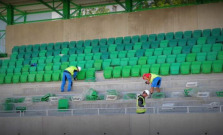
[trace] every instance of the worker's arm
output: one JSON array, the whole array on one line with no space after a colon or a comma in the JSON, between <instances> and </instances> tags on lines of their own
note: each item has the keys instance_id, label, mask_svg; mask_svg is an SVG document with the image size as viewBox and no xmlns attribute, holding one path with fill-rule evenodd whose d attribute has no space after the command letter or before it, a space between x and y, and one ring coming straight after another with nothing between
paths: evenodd
<instances>
[{"instance_id":1,"label":"worker's arm","mask_svg":"<svg viewBox=\"0 0 223 135\"><path fill-rule=\"evenodd\" d=\"M144 107L143 103L143 99L139 97L138 100L138 106L143 107Z\"/></svg>"},{"instance_id":2,"label":"worker's arm","mask_svg":"<svg viewBox=\"0 0 223 135\"><path fill-rule=\"evenodd\" d=\"M76 70L73 75L73 78L76 80L78 72Z\"/></svg>"},{"instance_id":3,"label":"worker's arm","mask_svg":"<svg viewBox=\"0 0 223 135\"><path fill-rule=\"evenodd\" d=\"M145 83L147 84L151 84L150 83L151 76L147 77L145 77L146 81Z\"/></svg>"}]
</instances>

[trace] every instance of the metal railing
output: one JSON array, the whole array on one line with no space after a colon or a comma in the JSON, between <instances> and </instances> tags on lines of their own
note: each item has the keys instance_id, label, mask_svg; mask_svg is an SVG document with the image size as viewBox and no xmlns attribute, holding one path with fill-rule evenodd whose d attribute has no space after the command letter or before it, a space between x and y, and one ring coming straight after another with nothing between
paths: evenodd
<instances>
[{"instance_id":1,"label":"metal railing","mask_svg":"<svg viewBox=\"0 0 223 135\"><path fill-rule=\"evenodd\" d=\"M66 116L85 115L106 115L125 114L136 114L136 107L128 107L124 108L89 108L71 109L61 110L55 109L39 110L35 110L15 111L0 111L0 117L24 117L43 116ZM212 107L210 106L177 106L165 107L159 106L161 107L145 107L147 111L146 110L146 114L154 114L173 113L222 113L223 106Z\"/></svg>"}]
</instances>

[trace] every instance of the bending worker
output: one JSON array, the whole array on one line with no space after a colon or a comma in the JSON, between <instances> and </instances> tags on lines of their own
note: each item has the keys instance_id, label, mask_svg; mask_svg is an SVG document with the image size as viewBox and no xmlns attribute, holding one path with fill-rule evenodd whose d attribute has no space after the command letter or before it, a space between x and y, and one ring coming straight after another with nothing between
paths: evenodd
<instances>
[{"instance_id":1,"label":"bending worker","mask_svg":"<svg viewBox=\"0 0 223 135\"><path fill-rule=\"evenodd\" d=\"M80 72L81 71L81 67L69 66L71 67L66 68L63 73L62 81L61 88L61 92L64 92L64 87L66 83L66 80L68 80L68 89L67 90L68 92L71 91L72 83L72 76L75 80L79 71Z\"/></svg>"},{"instance_id":2,"label":"bending worker","mask_svg":"<svg viewBox=\"0 0 223 135\"><path fill-rule=\"evenodd\" d=\"M153 94L154 90L155 87L158 93L159 92L160 92L161 81L162 81L161 77L158 75L150 73L147 73L143 75L143 79L147 81L145 83L149 85L150 83L151 85L150 94Z\"/></svg>"},{"instance_id":3,"label":"bending worker","mask_svg":"<svg viewBox=\"0 0 223 135\"><path fill-rule=\"evenodd\" d=\"M137 105L136 113L141 114L145 113L146 112L146 108L144 108L146 104L145 99L146 97L150 95L150 94L149 90L144 90L142 94L138 96L137 102L136 107Z\"/></svg>"}]
</instances>

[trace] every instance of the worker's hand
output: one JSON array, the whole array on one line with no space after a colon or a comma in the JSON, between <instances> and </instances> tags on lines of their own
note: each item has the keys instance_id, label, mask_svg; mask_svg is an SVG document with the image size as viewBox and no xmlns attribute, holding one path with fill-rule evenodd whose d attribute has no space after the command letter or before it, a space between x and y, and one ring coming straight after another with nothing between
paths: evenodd
<instances>
[{"instance_id":1,"label":"worker's hand","mask_svg":"<svg viewBox=\"0 0 223 135\"><path fill-rule=\"evenodd\" d=\"M144 83L149 85L150 83L147 81Z\"/></svg>"},{"instance_id":2,"label":"worker's hand","mask_svg":"<svg viewBox=\"0 0 223 135\"><path fill-rule=\"evenodd\" d=\"M75 81L77 81L77 78L74 78Z\"/></svg>"}]
</instances>

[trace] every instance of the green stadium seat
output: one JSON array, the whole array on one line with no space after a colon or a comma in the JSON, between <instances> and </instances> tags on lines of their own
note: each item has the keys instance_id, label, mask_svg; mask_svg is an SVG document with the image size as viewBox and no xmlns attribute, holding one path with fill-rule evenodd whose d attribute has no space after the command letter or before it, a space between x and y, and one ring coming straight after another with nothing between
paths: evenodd
<instances>
[{"instance_id":1,"label":"green stadium seat","mask_svg":"<svg viewBox=\"0 0 223 135\"><path fill-rule=\"evenodd\" d=\"M23 61L23 65L29 65L31 61L31 59L27 59Z\"/></svg>"},{"instance_id":2,"label":"green stadium seat","mask_svg":"<svg viewBox=\"0 0 223 135\"><path fill-rule=\"evenodd\" d=\"M205 74L211 73L212 69L212 61L203 61L201 67L201 72Z\"/></svg>"},{"instance_id":3,"label":"green stadium seat","mask_svg":"<svg viewBox=\"0 0 223 135\"><path fill-rule=\"evenodd\" d=\"M113 75L112 72L113 74L113 68L112 67L108 67L104 69L104 73L103 74L105 79L111 79Z\"/></svg>"},{"instance_id":4,"label":"green stadium seat","mask_svg":"<svg viewBox=\"0 0 223 135\"><path fill-rule=\"evenodd\" d=\"M196 53L189 53L191 54L187 54L186 58L186 62L192 62L196 60Z\"/></svg>"},{"instance_id":5,"label":"green stadium seat","mask_svg":"<svg viewBox=\"0 0 223 135\"><path fill-rule=\"evenodd\" d=\"M39 64L37 67L37 71L44 71L45 65L46 64Z\"/></svg>"},{"instance_id":6,"label":"green stadium seat","mask_svg":"<svg viewBox=\"0 0 223 135\"><path fill-rule=\"evenodd\" d=\"M70 48L68 53L69 55L76 54L76 50L78 49L75 48Z\"/></svg>"},{"instance_id":7,"label":"green stadium seat","mask_svg":"<svg viewBox=\"0 0 223 135\"><path fill-rule=\"evenodd\" d=\"M81 48L77 48L76 53L79 54L83 54L84 52L84 47L79 47Z\"/></svg>"},{"instance_id":8,"label":"green stadium seat","mask_svg":"<svg viewBox=\"0 0 223 135\"><path fill-rule=\"evenodd\" d=\"M45 73L43 76L44 83L45 82L50 82L52 79L52 74L50 73Z\"/></svg>"},{"instance_id":9,"label":"green stadium seat","mask_svg":"<svg viewBox=\"0 0 223 135\"><path fill-rule=\"evenodd\" d=\"M86 54L84 59L87 61L92 60L94 55L93 53L88 53L90 54ZM74 57L74 56L73 55L73 57ZM75 59L74 58L74 60L75 60Z\"/></svg>"},{"instance_id":10,"label":"green stadium seat","mask_svg":"<svg viewBox=\"0 0 223 135\"><path fill-rule=\"evenodd\" d=\"M166 64L161 64L160 71L160 75L164 76L169 75L170 69L170 63L164 63Z\"/></svg>"},{"instance_id":11,"label":"green stadium seat","mask_svg":"<svg viewBox=\"0 0 223 135\"><path fill-rule=\"evenodd\" d=\"M10 60L8 64L9 67L15 67L16 63L16 61L14 60Z\"/></svg>"},{"instance_id":12,"label":"green stadium seat","mask_svg":"<svg viewBox=\"0 0 223 135\"><path fill-rule=\"evenodd\" d=\"M46 53L46 57L53 56L53 51L47 51Z\"/></svg>"},{"instance_id":13,"label":"green stadium seat","mask_svg":"<svg viewBox=\"0 0 223 135\"><path fill-rule=\"evenodd\" d=\"M62 44L61 47L61 49L66 48L70 48L70 43L68 41L60 43ZM54 47L54 49L55 49L55 48Z\"/></svg>"},{"instance_id":14,"label":"green stadium seat","mask_svg":"<svg viewBox=\"0 0 223 135\"><path fill-rule=\"evenodd\" d=\"M174 35L175 39L182 39L183 37L183 32L181 31L177 31L179 32L175 32L175 37Z\"/></svg>"},{"instance_id":15,"label":"green stadium seat","mask_svg":"<svg viewBox=\"0 0 223 135\"><path fill-rule=\"evenodd\" d=\"M140 42L147 42L148 40L148 35L141 35L140 38ZM132 39L133 39L133 38L132 37Z\"/></svg>"},{"instance_id":16,"label":"green stadium seat","mask_svg":"<svg viewBox=\"0 0 223 135\"><path fill-rule=\"evenodd\" d=\"M201 70L201 62L199 61L195 61L197 62L192 62L191 67L191 73L194 74L200 74Z\"/></svg>"},{"instance_id":17,"label":"green stadium seat","mask_svg":"<svg viewBox=\"0 0 223 135\"><path fill-rule=\"evenodd\" d=\"M135 43L133 44L140 42L140 40L138 39L140 39L139 35L134 35L136 36L132 36L132 43Z\"/></svg>"},{"instance_id":18,"label":"green stadium seat","mask_svg":"<svg viewBox=\"0 0 223 135\"><path fill-rule=\"evenodd\" d=\"M165 39L165 33L159 33L157 36L157 41L160 41Z\"/></svg>"},{"instance_id":19,"label":"green stadium seat","mask_svg":"<svg viewBox=\"0 0 223 135\"><path fill-rule=\"evenodd\" d=\"M195 38L189 38L187 41L187 45L189 46L193 45L192 46L197 44L197 39Z\"/></svg>"},{"instance_id":20,"label":"green stadium seat","mask_svg":"<svg viewBox=\"0 0 223 135\"><path fill-rule=\"evenodd\" d=\"M138 61L138 65L146 65L147 63L147 58L149 57L143 56L145 57L140 57Z\"/></svg>"},{"instance_id":21,"label":"green stadium seat","mask_svg":"<svg viewBox=\"0 0 223 135\"><path fill-rule=\"evenodd\" d=\"M139 58L137 57L133 57L129 58L129 66L132 66L137 65L138 61Z\"/></svg>"},{"instance_id":22,"label":"green stadium seat","mask_svg":"<svg viewBox=\"0 0 223 135\"><path fill-rule=\"evenodd\" d=\"M217 59L217 52L208 52L207 55L207 61L213 61Z\"/></svg>"},{"instance_id":23,"label":"green stadium seat","mask_svg":"<svg viewBox=\"0 0 223 135\"><path fill-rule=\"evenodd\" d=\"M201 49L203 53L204 52L211 52L212 45L210 44L204 44Z\"/></svg>"},{"instance_id":24,"label":"green stadium seat","mask_svg":"<svg viewBox=\"0 0 223 135\"><path fill-rule=\"evenodd\" d=\"M28 82L35 82L36 78L36 74L28 74Z\"/></svg>"},{"instance_id":25,"label":"green stadium seat","mask_svg":"<svg viewBox=\"0 0 223 135\"><path fill-rule=\"evenodd\" d=\"M94 46L92 49L92 53L99 53L100 51L100 47L98 46Z\"/></svg>"},{"instance_id":26,"label":"green stadium seat","mask_svg":"<svg viewBox=\"0 0 223 135\"><path fill-rule=\"evenodd\" d=\"M101 59L101 57L102 53L94 53L93 58L93 60L97 60ZM103 54L104 54L104 53L103 52ZM107 54L108 54L108 53L107 52Z\"/></svg>"},{"instance_id":27,"label":"green stadium seat","mask_svg":"<svg viewBox=\"0 0 223 135\"><path fill-rule=\"evenodd\" d=\"M176 57L176 55L167 55L166 62L169 63L175 63Z\"/></svg>"},{"instance_id":28,"label":"green stadium seat","mask_svg":"<svg viewBox=\"0 0 223 135\"><path fill-rule=\"evenodd\" d=\"M46 51L43 52L42 50L39 54L39 57L46 57Z\"/></svg>"},{"instance_id":29,"label":"green stadium seat","mask_svg":"<svg viewBox=\"0 0 223 135\"><path fill-rule=\"evenodd\" d=\"M43 82L43 75L45 74L41 73L37 73L36 76L36 82Z\"/></svg>"},{"instance_id":30,"label":"green stadium seat","mask_svg":"<svg viewBox=\"0 0 223 135\"><path fill-rule=\"evenodd\" d=\"M124 66L122 69L122 76L123 78L127 78L130 77L131 70L131 66Z\"/></svg>"},{"instance_id":31,"label":"green stadium seat","mask_svg":"<svg viewBox=\"0 0 223 135\"><path fill-rule=\"evenodd\" d=\"M108 67L110 67L111 63L111 59L105 59L102 64L102 66L103 70Z\"/></svg>"},{"instance_id":32,"label":"green stadium seat","mask_svg":"<svg viewBox=\"0 0 223 135\"><path fill-rule=\"evenodd\" d=\"M37 67L33 66L35 67L30 67L29 70L29 72L36 72L37 71Z\"/></svg>"},{"instance_id":33,"label":"green stadium seat","mask_svg":"<svg viewBox=\"0 0 223 135\"><path fill-rule=\"evenodd\" d=\"M182 47L187 45L187 39L179 39L178 42L178 46L182 46Z\"/></svg>"},{"instance_id":34,"label":"green stadium seat","mask_svg":"<svg viewBox=\"0 0 223 135\"><path fill-rule=\"evenodd\" d=\"M212 28L211 35L214 36L220 36L221 34L221 28L214 28L213 30Z\"/></svg>"},{"instance_id":35,"label":"green stadium seat","mask_svg":"<svg viewBox=\"0 0 223 135\"><path fill-rule=\"evenodd\" d=\"M2 68L3 66L7 67L10 61L9 59L6 59L2 61Z\"/></svg>"},{"instance_id":36,"label":"green stadium seat","mask_svg":"<svg viewBox=\"0 0 223 135\"><path fill-rule=\"evenodd\" d=\"M123 44L118 44L116 48L117 51L121 51L125 50L125 45Z\"/></svg>"},{"instance_id":37,"label":"green stadium seat","mask_svg":"<svg viewBox=\"0 0 223 135\"><path fill-rule=\"evenodd\" d=\"M26 65L22 67L22 72L29 72L30 65Z\"/></svg>"},{"instance_id":38,"label":"green stadium seat","mask_svg":"<svg viewBox=\"0 0 223 135\"><path fill-rule=\"evenodd\" d=\"M81 70L79 73L78 71L77 79L80 80L84 80L86 77L86 70L85 69Z\"/></svg>"},{"instance_id":39,"label":"green stadium seat","mask_svg":"<svg viewBox=\"0 0 223 135\"><path fill-rule=\"evenodd\" d=\"M164 55L159 55L157 58L157 64L162 64L166 62L166 57L168 56Z\"/></svg>"},{"instance_id":40,"label":"green stadium seat","mask_svg":"<svg viewBox=\"0 0 223 135\"><path fill-rule=\"evenodd\" d=\"M61 58L61 62L63 63L64 62L68 62L69 60L69 55L63 55ZM84 55L84 57L85 57L85 56Z\"/></svg>"},{"instance_id":41,"label":"green stadium seat","mask_svg":"<svg viewBox=\"0 0 223 135\"><path fill-rule=\"evenodd\" d=\"M160 41L154 41L151 43L151 47L152 49L159 48Z\"/></svg>"},{"instance_id":42,"label":"green stadium seat","mask_svg":"<svg viewBox=\"0 0 223 135\"><path fill-rule=\"evenodd\" d=\"M206 61L206 57L207 53L197 53L196 60L197 61L202 61L200 62Z\"/></svg>"},{"instance_id":43,"label":"green stadium seat","mask_svg":"<svg viewBox=\"0 0 223 135\"><path fill-rule=\"evenodd\" d=\"M52 81L59 81L60 79L60 74L62 73L54 72L52 74Z\"/></svg>"},{"instance_id":44,"label":"green stadium seat","mask_svg":"<svg viewBox=\"0 0 223 135\"><path fill-rule=\"evenodd\" d=\"M80 66L83 70L85 67L86 61L78 61L77 66ZM61 69L62 71L62 68Z\"/></svg>"},{"instance_id":45,"label":"green stadium seat","mask_svg":"<svg viewBox=\"0 0 223 135\"><path fill-rule=\"evenodd\" d=\"M115 42L115 44L122 44L123 42L123 37L116 37Z\"/></svg>"},{"instance_id":46,"label":"green stadium seat","mask_svg":"<svg viewBox=\"0 0 223 135\"><path fill-rule=\"evenodd\" d=\"M45 71L52 71L52 69L53 65L46 65L45 67Z\"/></svg>"},{"instance_id":47,"label":"green stadium seat","mask_svg":"<svg viewBox=\"0 0 223 135\"><path fill-rule=\"evenodd\" d=\"M7 70L7 75L9 73L13 73L14 71L14 67L8 67Z\"/></svg>"},{"instance_id":48,"label":"green stadium seat","mask_svg":"<svg viewBox=\"0 0 223 135\"><path fill-rule=\"evenodd\" d=\"M163 48L168 47L169 41L170 40L163 40L161 41L160 42L160 48Z\"/></svg>"},{"instance_id":49,"label":"green stadium seat","mask_svg":"<svg viewBox=\"0 0 223 135\"><path fill-rule=\"evenodd\" d=\"M115 43L115 38L108 38L108 40L107 44L110 45Z\"/></svg>"},{"instance_id":50,"label":"green stadium seat","mask_svg":"<svg viewBox=\"0 0 223 135\"><path fill-rule=\"evenodd\" d=\"M147 60L147 64L156 64L157 60L157 56L149 56Z\"/></svg>"},{"instance_id":51,"label":"green stadium seat","mask_svg":"<svg viewBox=\"0 0 223 135\"><path fill-rule=\"evenodd\" d=\"M223 43L223 33L222 36L217 36L216 42L219 43Z\"/></svg>"},{"instance_id":52,"label":"green stadium seat","mask_svg":"<svg viewBox=\"0 0 223 135\"><path fill-rule=\"evenodd\" d=\"M127 66L129 61L129 58L122 58L120 62L120 66Z\"/></svg>"},{"instance_id":53,"label":"green stadium seat","mask_svg":"<svg viewBox=\"0 0 223 135\"><path fill-rule=\"evenodd\" d=\"M101 53L108 52L108 46L106 45L101 45L100 47L100 51Z\"/></svg>"},{"instance_id":54,"label":"green stadium seat","mask_svg":"<svg viewBox=\"0 0 223 135\"><path fill-rule=\"evenodd\" d=\"M114 58L113 60L112 58L111 65L112 66L119 66L120 64L120 58Z\"/></svg>"},{"instance_id":55,"label":"green stadium seat","mask_svg":"<svg viewBox=\"0 0 223 135\"><path fill-rule=\"evenodd\" d=\"M149 49L150 47L150 43L148 42L142 42L142 47L140 48L145 49Z\"/></svg>"},{"instance_id":56,"label":"green stadium seat","mask_svg":"<svg viewBox=\"0 0 223 135\"><path fill-rule=\"evenodd\" d=\"M200 45L206 44L206 42L207 38L205 37L201 37L197 39L197 44Z\"/></svg>"},{"instance_id":57,"label":"green stadium seat","mask_svg":"<svg viewBox=\"0 0 223 135\"><path fill-rule=\"evenodd\" d=\"M107 40L108 42L107 38L103 38L99 40L99 45L107 45Z\"/></svg>"},{"instance_id":58,"label":"green stadium seat","mask_svg":"<svg viewBox=\"0 0 223 135\"><path fill-rule=\"evenodd\" d=\"M17 67L14 69L14 73L21 73L22 69L22 67Z\"/></svg>"},{"instance_id":59,"label":"green stadium seat","mask_svg":"<svg viewBox=\"0 0 223 135\"><path fill-rule=\"evenodd\" d=\"M127 55L127 51L120 51L120 52L118 52L118 58L126 58L126 55ZM110 58L113 59L111 57ZM111 55L110 55L111 56Z\"/></svg>"},{"instance_id":60,"label":"green stadium seat","mask_svg":"<svg viewBox=\"0 0 223 135\"><path fill-rule=\"evenodd\" d=\"M197 53L201 52L202 45L194 45L192 48L192 53Z\"/></svg>"},{"instance_id":61,"label":"green stadium seat","mask_svg":"<svg viewBox=\"0 0 223 135\"><path fill-rule=\"evenodd\" d=\"M145 50L144 49L141 49L137 50L135 55L136 57L140 57L144 56Z\"/></svg>"},{"instance_id":62,"label":"green stadium seat","mask_svg":"<svg viewBox=\"0 0 223 135\"><path fill-rule=\"evenodd\" d=\"M142 65L141 68L140 73L141 71L141 76L143 76L143 74L148 73L150 73L150 65Z\"/></svg>"},{"instance_id":63,"label":"green stadium seat","mask_svg":"<svg viewBox=\"0 0 223 135\"><path fill-rule=\"evenodd\" d=\"M64 48L61 50L61 54L68 55L69 49L70 48Z\"/></svg>"},{"instance_id":64,"label":"green stadium seat","mask_svg":"<svg viewBox=\"0 0 223 135\"><path fill-rule=\"evenodd\" d=\"M182 64L181 62L180 71L182 75L190 74L190 70L191 62L183 62Z\"/></svg>"},{"instance_id":65,"label":"green stadium seat","mask_svg":"<svg viewBox=\"0 0 223 135\"><path fill-rule=\"evenodd\" d=\"M108 48L108 51L111 52L112 52L116 51L117 45L115 44L110 44Z\"/></svg>"},{"instance_id":66,"label":"green stadium seat","mask_svg":"<svg viewBox=\"0 0 223 135\"><path fill-rule=\"evenodd\" d=\"M127 43L129 44L125 44L125 49L126 51L131 50L133 50L133 44L131 43Z\"/></svg>"},{"instance_id":67,"label":"green stadium seat","mask_svg":"<svg viewBox=\"0 0 223 135\"><path fill-rule=\"evenodd\" d=\"M176 47L178 44L178 39L171 39L173 40L169 40L169 42L168 46L171 47Z\"/></svg>"},{"instance_id":68,"label":"green stadium seat","mask_svg":"<svg viewBox=\"0 0 223 135\"><path fill-rule=\"evenodd\" d=\"M182 47L180 46L176 47L173 47L172 54L178 55L176 54L181 54L182 50Z\"/></svg>"},{"instance_id":69,"label":"green stadium seat","mask_svg":"<svg viewBox=\"0 0 223 135\"><path fill-rule=\"evenodd\" d=\"M76 47L76 43L78 42L75 41L70 41L69 48L75 48Z\"/></svg>"},{"instance_id":70,"label":"green stadium seat","mask_svg":"<svg viewBox=\"0 0 223 135\"><path fill-rule=\"evenodd\" d=\"M15 54L15 52L11 54L10 58L11 60L16 59L17 59L18 53L16 52ZM29 54L30 54L30 53L29 52Z\"/></svg>"},{"instance_id":71,"label":"green stadium seat","mask_svg":"<svg viewBox=\"0 0 223 135\"><path fill-rule=\"evenodd\" d=\"M191 53L192 47L194 46L183 46L182 50L182 54L186 54Z\"/></svg>"},{"instance_id":72,"label":"green stadium seat","mask_svg":"<svg viewBox=\"0 0 223 135\"><path fill-rule=\"evenodd\" d=\"M12 53L19 52L19 46L14 46L12 49Z\"/></svg>"},{"instance_id":73,"label":"green stadium seat","mask_svg":"<svg viewBox=\"0 0 223 135\"><path fill-rule=\"evenodd\" d=\"M207 37L211 36L211 29L204 29L203 32L202 36L205 37Z\"/></svg>"},{"instance_id":74,"label":"green stadium seat","mask_svg":"<svg viewBox=\"0 0 223 135\"><path fill-rule=\"evenodd\" d=\"M0 84L4 84L5 74L0 74Z\"/></svg>"},{"instance_id":75,"label":"green stadium seat","mask_svg":"<svg viewBox=\"0 0 223 135\"><path fill-rule=\"evenodd\" d=\"M118 53L120 52L116 51L115 52L111 52L110 55L110 59L113 59L118 58Z\"/></svg>"},{"instance_id":76,"label":"green stadium seat","mask_svg":"<svg viewBox=\"0 0 223 135\"><path fill-rule=\"evenodd\" d=\"M49 51L54 49L54 43L48 43L47 47L45 48Z\"/></svg>"},{"instance_id":77,"label":"green stadium seat","mask_svg":"<svg viewBox=\"0 0 223 135\"><path fill-rule=\"evenodd\" d=\"M60 70L60 68L61 64L54 64L53 67L53 71Z\"/></svg>"},{"instance_id":78,"label":"green stadium seat","mask_svg":"<svg viewBox=\"0 0 223 135\"><path fill-rule=\"evenodd\" d=\"M8 84L12 83L12 79L13 75L8 75L8 73L5 77L5 83Z\"/></svg>"},{"instance_id":79,"label":"green stadium seat","mask_svg":"<svg viewBox=\"0 0 223 135\"><path fill-rule=\"evenodd\" d=\"M155 34L150 34L148 38L148 41L156 41L157 35Z\"/></svg>"},{"instance_id":80,"label":"green stadium seat","mask_svg":"<svg viewBox=\"0 0 223 135\"><path fill-rule=\"evenodd\" d=\"M96 71L101 70L102 70L102 62L104 61L100 60L95 60L94 65L94 67Z\"/></svg>"},{"instance_id":81,"label":"green stadium seat","mask_svg":"<svg viewBox=\"0 0 223 135\"><path fill-rule=\"evenodd\" d=\"M163 48L163 55L171 55L172 53L172 49L174 48L170 47L165 47L167 48Z\"/></svg>"},{"instance_id":82,"label":"green stadium seat","mask_svg":"<svg viewBox=\"0 0 223 135\"><path fill-rule=\"evenodd\" d=\"M80 40L76 42L76 48L80 48L84 46L84 41L82 40Z\"/></svg>"},{"instance_id":83,"label":"green stadium seat","mask_svg":"<svg viewBox=\"0 0 223 135\"><path fill-rule=\"evenodd\" d=\"M85 40L84 43L84 47L88 47L91 46L91 40Z\"/></svg>"},{"instance_id":84,"label":"green stadium seat","mask_svg":"<svg viewBox=\"0 0 223 135\"><path fill-rule=\"evenodd\" d=\"M174 39L174 33L172 32L168 32L170 33L166 33L165 39L167 40L171 40Z\"/></svg>"},{"instance_id":85,"label":"green stadium seat","mask_svg":"<svg viewBox=\"0 0 223 135\"><path fill-rule=\"evenodd\" d=\"M222 49L222 44L218 43L214 44L213 43L212 50L212 51L217 52L221 51Z\"/></svg>"},{"instance_id":86,"label":"green stadium seat","mask_svg":"<svg viewBox=\"0 0 223 135\"><path fill-rule=\"evenodd\" d=\"M33 48L33 45L27 45L25 49L26 52L32 52Z\"/></svg>"},{"instance_id":87,"label":"green stadium seat","mask_svg":"<svg viewBox=\"0 0 223 135\"><path fill-rule=\"evenodd\" d=\"M55 56L53 59L53 61L54 63L61 62L61 56Z\"/></svg>"},{"instance_id":88,"label":"green stadium seat","mask_svg":"<svg viewBox=\"0 0 223 135\"><path fill-rule=\"evenodd\" d=\"M61 54L61 50L57 50L53 51L53 56L57 56Z\"/></svg>"},{"instance_id":89,"label":"green stadium seat","mask_svg":"<svg viewBox=\"0 0 223 135\"><path fill-rule=\"evenodd\" d=\"M78 54L77 59L77 61L84 61L85 57L85 54Z\"/></svg>"},{"instance_id":90,"label":"green stadium seat","mask_svg":"<svg viewBox=\"0 0 223 135\"><path fill-rule=\"evenodd\" d=\"M77 61L71 61L70 64L70 66L77 66ZM58 68L58 70L59 70L59 69Z\"/></svg>"},{"instance_id":91,"label":"green stadium seat","mask_svg":"<svg viewBox=\"0 0 223 135\"><path fill-rule=\"evenodd\" d=\"M19 53L25 53L26 46L24 45L23 45L19 47Z\"/></svg>"},{"instance_id":92,"label":"green stadium seat","mask_svg":"<svg viewBox=\"0 0 223 135\"><path fill-rule=\"evenodd\" d=\"M220 60L215 60L217 61L213 61L212 66L212 72L217 73L221 73L222 71L222 61Z\"/></svg>"},{"instance_id":93,"label":"green stadium seat","mask_svg":"<svg viewBox=\"0 0 223 135\"><path fill-rule=\"evenodd\" d=\"M134 44L133 49L136 50L143 48L142 47L142 42L138 42Z\"/></svg>"},{"instance_id":94,"label":"green stadium seat","mask_svg":"<svg viewBox=\"0 0 223 135\"><path fill-rule=\"evenodd\" d=\"M184 31L183 37L186 39L193 37L192 36L192 31Z\"/></svg>"},{"instance_id":95,"label":"green stadium seat","mask_svg":"<svg viewBox=\"0 0 223 135\"><path fill-rule=\"evenodd\" d=\"M218 52L217 59L219 60L223 60L223 51L219 51L221 52Z\"/></svg>"},{"instance_id":96,"label":"green stadium seat","mask_svg":"<svg viewBox=\"0 0 223 135\"><path fill-rule=\"evenodd\" d=\"M156 48L154 51L154 56L157 56L162 55L163 51L163 48Z\"/></svg>"},{"instance_id":97,"label":"green stadium seat","mask_svg":"<svg viewBox=\"0 0 223 135\"><path fill-rule=\"evenodd\" d=\"M95 69L93 68L89 69L86 71L86 79L95 78Z\"/></svg>"},{"instance_id":98,"label":"green stadium seat","mask_svg":"<svg viewBox=\"0 0 223 135\"><path fill-rule=\"evenodd\" d=\"M48 63L52 63L53 61L54 56L53 58L53 56L49 56L48 58L47 56L45 62Z\"/></svg>"},{"instance_id":99,"label":"green stadium seat","mask_svg":"<svg viewBox=\"0 0 223 135\"><path fill-rule=\"evenodd\" d=\"M136 66L132 66L131 71L131 76L134 77L139 77L140 75L141 66L139 65L134 65Z\"/></svg>"},{"instance_id":100,"label":"green stadium seat","mask_svg":"<svg viewBox=\"0 0 223 135\"><path fill-rule=\"evenodd\" d=\"M193 38L200 38L202 35L202 30L194 30L193 33Z\"/></svg>"},{"instance_id":101,"label":"green stadium seat","mask_svg":"<svg viewBox=\"0 0 223 135\"><path fill-rule=\"evenodd\" d=\"M128 58L135 57L136 51L137 50L130 50L127 52L127 56Z\"/></svg>"},{"instance_id":102,"label":"green stadium seat","mask_svg":"<svg viewBox=\"0 0 223 135\"><path fill-rule=\"evenodd\" d=\"M20 78L21 74L14 74L12 78L12 83L19 83L20 82Z\"/></svg>"},{"instance_id":103,"label":"green stadium seat","mask_svg":"<svg viewBox=\"0 0 223 135\"><path fill-rule=\"evenodd\" d=\"M87 69L93 68L94 66L95 61L94 60L90 60L86 62L85 67Z\"/></svg>"},{"instance_id":104,"label":"green stadium seat","mask_svg":"<svg viewBox=\"0 0 223 135\"><path fill-rule=\"evenodd\" d=\"M159 74L160 70L160 64L152 64L150 68L150 73Z\"/></svg>"},{"instance_id":105,"label":"green stadium seat","mask_svg":"<svg viewBox=\"0 0 223 135\"><path fill-rule=\"evenodd\" d=\"M215 44L216 42L217 37L213 36L209 36L211 37L207 37L207 39L206 43L209 44Z\"/></svg>"},{"instance_id":106,"label":"green stadium seat","mask_svg":"<svg viewBox=\"0 0 223 135\"><path fill-rule=\"evenodd\" d=\"M123 43L126 44L132 43L131 42L131 36L127 36L125 37L124 38Z\"/></svg>"},{"instance_id":107,"label":"green stadium seat","mask_svg":"<svg viewBox=\"0 0 223 135\"><path fill-rule=\"evenodd\" d=\"M20 79L21 84L22 83L26 83L28 80L28 74L21 74Z\"/></svg>"},{"instance_id":108,"label":"green stadium seat","mask_svg":"<svg viewBox=\"0 0 223 135\"><path fill-rule=\"evenodd\" d=\"M26 53L19 53L17 57L17 59L19 59L24 58L25 54Z\"/></svg>"},{"instance_id":109,"label":"green stadium seat","mask_svg":"<svg viewBox=\"0 0 223 135\"><path fill-rule=\"evenodd\" d=\"M47 46L47 45L48 44L44 43L40 45L40 51L45 50L46 50Z\"/></svg>"},{"instance_id":110,"label":"green stadium seat","mask_svg":"<svg viewBox=\"0 0 223 135\"><path fill-rule=\"evenodd\" d=\"M172 63L170 67L170 74L173 75L178 75L180 71L180 67L181 63Z\"/></svg>"},{"instance_id":111,"label":"green stadium seat","mask_svg":"<svg viewBox=\"0 0 223 135\"><path fill-rule=\"evenodd\" d=\"M44 64L46 59L46 57L39 57L38 62L36 63L40 64Z\"/></svg>"},{"instance_id":112,"label":"green stadium seat","mask_svg":"<svg viewBox=\"0 0 223 135\"><path fill-rule=\"evenodd\" d=\"M33 58L35 58L39 56L39 52L33 52L31 56Z\"/></svg>"},{"instance_id":113,"label":"green stadium seat","mask_svg":"<svg viewBox=\"0 0 223 135\"><path fill-rule=\"evenodd\" d=\"M122 74L121 76L122 71L121 73L122 69L122 67L120 66L116 66L115 68L114 66L113 73L113 78L121 78Z\"/></svg>"},{"instance_id":114,"label":"green stadium seat","mask_svg":"<svg viewBox=\"0 0 223 135\"><path fill-rule=\"evenodd\" d=\"M58 42L54 44L54 50L62 49L61 48L61 42Z\"/></svg>"}]
</instances>

